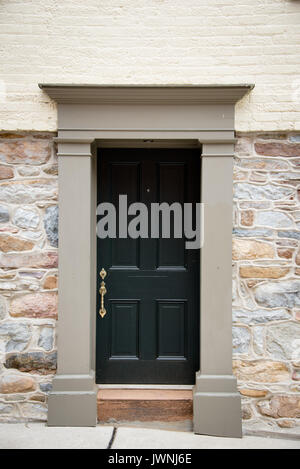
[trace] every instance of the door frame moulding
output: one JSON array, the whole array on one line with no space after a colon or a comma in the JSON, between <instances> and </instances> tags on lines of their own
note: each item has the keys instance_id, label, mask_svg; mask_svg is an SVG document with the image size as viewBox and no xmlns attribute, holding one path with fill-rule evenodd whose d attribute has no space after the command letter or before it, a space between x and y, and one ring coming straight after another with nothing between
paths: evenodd
<instances>
[{"instance_id":1,"label":"door frame moulding","mask_svg":"<svg viewBox=\"0 0 300 469\"><path fill-rule=\"evenodd\" d=\"M200 370L196 374L193 398L195 433L231 437L241 437L241 400L232 371L232 316L231 296L232 254L232 163L234 151L234 104L254 87L248 84L237 85L153 86L39 84L40 88L58 103L58 136L59 186L59 310L58 333L58 367L48 405L48 426L95 426L97 417L96 409L97 389L95 382L96 248L96 161L97 147L151 147L202 148L201 200L204 204L204 242L200 258Z\"/></svg>"}]
</instances>

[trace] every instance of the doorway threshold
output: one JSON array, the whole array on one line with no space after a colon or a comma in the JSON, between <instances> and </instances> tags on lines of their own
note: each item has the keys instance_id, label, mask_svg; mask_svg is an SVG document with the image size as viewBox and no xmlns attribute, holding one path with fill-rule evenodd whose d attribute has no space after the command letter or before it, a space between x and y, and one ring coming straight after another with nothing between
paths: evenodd
<instances>
[{"instance_id":1,"label":"doorway threshold","mask_svg":"<svg viewBox=\"0 0 300 469\"><path fill-rule=\"evenodd\" d=\"M192 390L194 386L193 384L189 385L165 385L155 384L153 385L149 384L145 385L139 384L99 384L97 385L99 389L160 389L181 390Z\"/></svg>"}]
</instances>

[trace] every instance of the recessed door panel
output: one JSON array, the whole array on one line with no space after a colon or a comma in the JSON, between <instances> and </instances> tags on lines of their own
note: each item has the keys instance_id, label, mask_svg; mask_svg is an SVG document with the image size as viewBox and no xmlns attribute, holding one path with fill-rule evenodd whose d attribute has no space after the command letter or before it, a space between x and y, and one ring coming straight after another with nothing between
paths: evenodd
<instances>
[{"instance_id":1,"label":"recessed door panel","mask_svg":"<svg viewBox=\"0 0 300 469\"><path fill-rule=\"evenodd\" d=\"M185 337L187 333L186 328L186 301L158 301L157 313L158 313L157 321L158 349L158 359L179 359L184 360L186 359L185 346Z\"/></svg>"},{"instance_id":2,"label":"recessed door panel","mask_svg":"<svg viewBox=\"0 0 300 469\"><path fill-rule=\"evenodd\" d=\"M129 267L134 268L138 268L139 264L139 239L121 238L119 235L119 195L126 195L128 204L137 201L139 196L140 178L140 164L138 161L134 162L121 161L119 162L109 162L110 182L110 199L109 201L113 203L116 209L117 231L117 237L111 244L111 258L110 265L117 269L119 267L124 268Z\"/></svg>"},{"instance_id":3,"label":"recessed door panel","mask_svg":"<svg viewBox=\"0 0 300 469\"><path fill-rule=\"evenodd\" d=\"M138 302L115 300L110 303L111 325L111 353L110 358L128 358L138 359L139 351L139 306Z\"/></svg>"},{"instance_id":4,"label":"recessed door panel","mask_svg":"<svg viewBox=\"0 0 300 469\"><path fill-rule=\"evenodd\" d=\"M158 166L159 200L167 203L171 207L174 202L181 205L185 202L187 191L186 166L186 162L170 162L159 162ZM157 268L179 267L184 268L186 260L185 257L185 253L184 238L176 238L177 233L174 228L174 218L176 218L174 211L170 209L170 225L171 229L169 238L163 238L163 226L161 226L161 230L160 237L158 241L158 250L157 255L158 259ZM183 233L183 224L181 224L181 229ZM175 210L179 210L178 206L173 209Z\"/></svg>"}]
</instances>

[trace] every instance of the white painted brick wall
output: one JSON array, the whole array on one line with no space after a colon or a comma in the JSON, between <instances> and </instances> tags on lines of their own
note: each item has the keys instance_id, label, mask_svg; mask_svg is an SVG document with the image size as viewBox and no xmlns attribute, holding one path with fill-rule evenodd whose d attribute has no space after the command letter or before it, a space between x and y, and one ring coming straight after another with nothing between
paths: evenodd
<instances>
[{"instance_id":1,"label":"white painted brick wall","mask_svg":"<svg viewBox=\"0 0 300 469\"><path fill-rule=\"evenodd\" d=\"M241 131L258 130L300 130L300 0L72 0L0 0L0 130L56 130L56 107L37 86L37 82L147 84L152 83L200 84L205 83L255 83L255 89L236 106L236 129Z\"/></svg>"}]
</instances>

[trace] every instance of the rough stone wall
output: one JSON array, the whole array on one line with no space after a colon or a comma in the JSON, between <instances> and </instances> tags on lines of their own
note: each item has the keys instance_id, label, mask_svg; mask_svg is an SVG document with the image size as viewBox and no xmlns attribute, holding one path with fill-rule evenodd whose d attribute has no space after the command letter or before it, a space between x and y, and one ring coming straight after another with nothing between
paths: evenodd
<instances>
[{"instance_id":1,"label":"rough stone wall","mask_svg":"<svg viewBox=\"0 0 300 469\"><path fill-rule=\"evenodd\" d=\"M236 106L236 129L241 131L260 130L300 130L300 106L299 38L300 6L299 1L289 0L87 0L1 0L0 5L0 47L1 53L0 102L0 129L56 131L57 127L56 105L37 86L38 82L134 84L155 83L197 84L210 83L255 83L255 89Z\"/></svg>"},{"instance_id":2,"label":"rough stone wall","mask_svg":"<svg viewBox=\"0 0 300 469\"><path fill-rule=\"evenodd\" d=\"M299 432L300 414L300 219L300 135L293 133L249 133L238 135L234 168L233 271L233 337L234 369L243 399L244 429ZM1 133L0 134L0 421L47 420L47 394L51 388L51 381L56 368L56 344L54 331L57 313L57 159L51 133Z\"/></svg>"},{"instance_id":3,"label":"rough stone wall","mask_svg":"<svg viewBox=\"0 0 300 469\"><path fill-rule=\"evenodd\" d=\"M52 139L54 134L46 133L2 133L0 135L0 422L47 420L47 394L51 387L51 380L56 368L56 351L55 326L57 315L57 223L58 216L57 201L57 162Z\"/></svg>"},{"instance_id":4,"label":"rough stone wall","mask_svg":"<svg viewBox=\"0 0 300 469\"><path fill-rule=\"evenodd\" d=\"M243 399L244 428L250 430L283 431L300 432L300 250L299 246L300 234L300 134L271 133L240 134L236 149L234 172L233 286L233 339L234 369Z\"/></svg>"}]
</instances>

